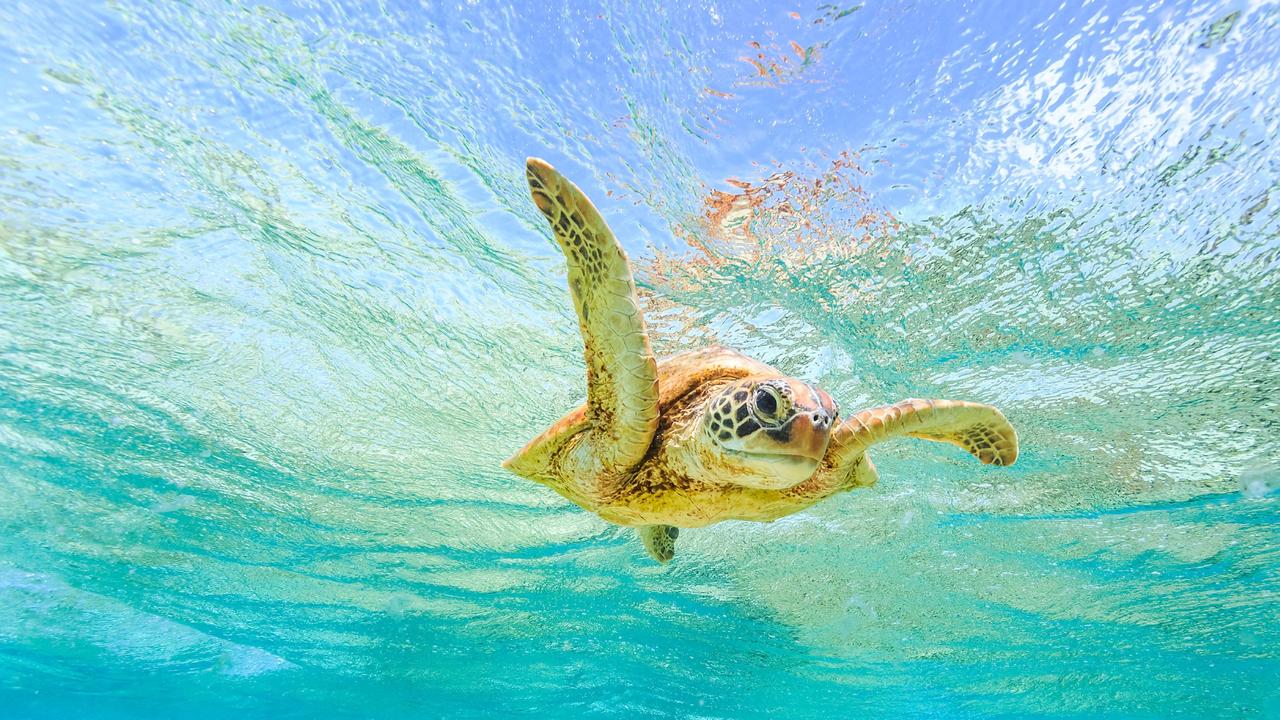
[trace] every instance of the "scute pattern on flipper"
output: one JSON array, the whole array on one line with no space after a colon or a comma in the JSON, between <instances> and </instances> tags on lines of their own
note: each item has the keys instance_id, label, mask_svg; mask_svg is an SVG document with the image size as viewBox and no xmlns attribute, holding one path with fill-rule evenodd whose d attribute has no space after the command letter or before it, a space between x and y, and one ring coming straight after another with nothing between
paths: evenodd
<instances>
[{"instance_id":1,"label":"scute pattern on flipper","mask_svg":"<svg viewBox=\"0 0 1280 720\"><path fill-rule=\"evenodd\" d=\"M674 558L675 542L679 535L679 529L669 525L649 525L636 528L644 546L651 557L664 564Z\"/></svg>"},{"instance_id":2,"label":"scute pattern on flipper","mask_svg":"<svg viewBox=\"0 0 1280 720\"><path fill-rule=\"evenodd\" d=\"M1004 437L996 428L988 425L977 425L949 436L947 441L957 445L976 457L984 464L1004 465L1012 462L1017 450L1010 451L1008 438ZM937 436L913 433L907 434L928 439L943 439Z\"/></svg>"},{"instance_id":3,"label":"scute pattern on flipper","mask_svg":"<svg viewBox=\"0 0 1280 720\"><path fill-rule=\"evenodd\" d=\"M587 369L587 417L593 436L589 445L601 473L623 472L641 459L647 451L658 421L658 396L656 364L645 329L627 257L598 212L580 190L543 161L531 157L527 165L527 177L534 202L547 219L566 258L569 285L579 317Z\"/></svg>"},{"instance_id":4,"label":"scute pattern on flipper","mask_svg":"<svg viewBox=\"0 0 1280 720\"><path fill-rule=\"evenodd\" d=\"M902 435L958 445L985 464L1010 465L1016 461L1018 453L1018 435L999 410L990 406L966 401L907 399L895 404L862 410L849 418L834 431L825 457L813 482L819 488L839 488L859 484L851 474L857 474L865 456L866 450L871 444Z\"/></svg>"},{"instance_id":5,"label":"scute pattern on flipper","mask_svg":"<svg viewBox=\"0 0 1280 720\"><path fill-rule=\"evenodd\" d=\"M863 410L846 421L857 426L848 438L838 438L847 443L850 439L863 447L898 434L954 444L969 452L985 464L1008 465L1013 463L1017 456L1017 436L1013 429L998 410L990 406L963 401L908 399L895 404Z\"/></svg>"},{"instance_id":6,"label":"scute pattern on flipper","mask_svg":"<svg viewBox=\"0 0 1280 720\"><path fill-rule=\"evenodd\" d=\"M993 464L999 466L1011 465L1016 461L1018 453L1018 441L1016 432L1000 411L991 406L963 401L908 399L894 405L900 414L904 429L909 436L954 444L965 450L985 464Z\"/></svg>"}]
</instances>

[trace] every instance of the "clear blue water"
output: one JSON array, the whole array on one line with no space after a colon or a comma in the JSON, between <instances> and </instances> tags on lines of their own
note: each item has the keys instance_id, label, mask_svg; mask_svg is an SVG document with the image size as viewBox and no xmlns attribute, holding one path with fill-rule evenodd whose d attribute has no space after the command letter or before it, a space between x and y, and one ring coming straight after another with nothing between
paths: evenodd
<instances>
[{"instance_id":1,"label":"clear blue water","mask_svg":"<svg viewBox=\"0 0 1280 720\"><path fill-rule=\"evenodd\" d=\"M42 717L1123 717L1280 717L1280 407L1280 5L1264 2L1072 2L640 3L77 2L20 0L0 9L0 717ZM1024 454L1013 469L984 468L950 447L905 440L875 448L881 483L770 525L728 523L684 533L674 563L654 565L631 535L500 469L498 462L583 398L583 364L559 255L523 186L525 156L546 156L594 197L635 261L656 348L663 353L720 341L822 385L848 410L918 395L997 403L1020 430Z\"/></svg>"}]
</instances>

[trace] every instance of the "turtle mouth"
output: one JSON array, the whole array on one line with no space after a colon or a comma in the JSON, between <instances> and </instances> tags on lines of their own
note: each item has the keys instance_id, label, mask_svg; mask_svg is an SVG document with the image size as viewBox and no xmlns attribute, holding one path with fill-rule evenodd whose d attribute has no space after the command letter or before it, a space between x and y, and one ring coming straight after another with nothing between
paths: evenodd
<instances>
[{"instance_id":1,"label":"turtle mouth","mask_svg":"<svg viewBox=\"0 0 1280 720\"><path fill-rule=\"evenodd\" d=\"M812 464L820 462L825 455L826 448L816 449L814 453L798 452L792 447L785 451L757 450L734 449L721 446L724 451L740 458L771 463L786 464Z\"/></svg>"},{"instance_id":2,"label":"turtle mouth","mask_svg":"<svg viewBox=\"0 0 1280 720\"><path fill-rule=\"evenodd\" d=\"M725 452L731 456L747 462L758 467L764 466L782 474L789 476L797 472L807 474L811 473L819 463L821 459L804 454L796 453L768 452L737 450L724 448Z\"/></svg>"},{"instance_id":3,"label":"turtle mouth","mask_svg":"<svg viewBox=\"0 0 1280 720\"><path fill-rule=\"evenodd\" d=\"M818 463L821 458L799 453L754 452L750 451L730 451L739 455L758 462L760 461L785 465L805 465Z\"/></svg>"},{"instance_id":4,"label":"turtle mouth","mask_svg":"<svg viewBox=\"0 0 1280 720\"><path fill-rule=\"evenodd\" d=\"M766 489L778 489L788 487L811 477L820 461L807 455L793 453L755 452L722 448L727 456L733 459L745 469L749 468L754 480L745 484Z\"/></svg>"}]
</instances>

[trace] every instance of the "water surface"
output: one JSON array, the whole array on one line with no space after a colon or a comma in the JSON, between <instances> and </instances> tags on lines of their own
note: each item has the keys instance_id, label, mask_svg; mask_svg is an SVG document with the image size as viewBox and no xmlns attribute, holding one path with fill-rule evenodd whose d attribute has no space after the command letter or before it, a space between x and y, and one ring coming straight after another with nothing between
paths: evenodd
<instances>
[{"instance_id":1,"label":"water surface","mask_svg":"<svg viewBox=\"0 0 1280 720\"><path fill-rule=\"evenodd\" d=\"M852 6L727 3L160 3L120 0L105 4L14 2L0 10L0 711L5 717L476 717L496 715L658 717L1274 717L1280 714L1280 521L1277 517L1280 317L1280 5L1264 2L870 2ZM655 566L632 535L499 468L501 460L583 398L583 363L560 256L523 184L524 157L545 156L593 196L633 258L659 353L722 342L827 388L847 411L911 396L974 399L999 405L1019 429L1024 452L1014 468L984 468L955 448L906 440L874 448L881 483L772 524L727 523L683 534L675 563Z\"/></svg>"}]
</instances>

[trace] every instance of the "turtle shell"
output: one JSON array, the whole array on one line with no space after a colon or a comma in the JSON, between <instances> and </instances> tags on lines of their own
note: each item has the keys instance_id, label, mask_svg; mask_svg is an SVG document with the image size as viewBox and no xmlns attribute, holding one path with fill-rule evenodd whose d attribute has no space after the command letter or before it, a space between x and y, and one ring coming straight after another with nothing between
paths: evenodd
<instances>
[{"instance_id":1,"label":"turtle shell","mask_svg":"<svg viewBox=\"0 0 1280 720\"><path fill-rule=\"evenodd\" d=\"M738 379L754 375L775 376L780 374L776 369L732 350L719 346L710 347L680 353L658 361L657 374L659 390L659 414L663 416L674 402L707 383ZM503 463L504 467L524 477L537 480L555 476L555 470L551 464L559 449L569 440L590 427L585 403L561 418Z\"/></svg>"}]
</instances>

